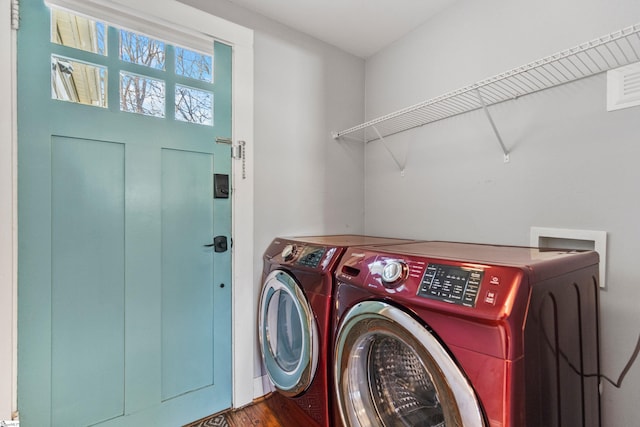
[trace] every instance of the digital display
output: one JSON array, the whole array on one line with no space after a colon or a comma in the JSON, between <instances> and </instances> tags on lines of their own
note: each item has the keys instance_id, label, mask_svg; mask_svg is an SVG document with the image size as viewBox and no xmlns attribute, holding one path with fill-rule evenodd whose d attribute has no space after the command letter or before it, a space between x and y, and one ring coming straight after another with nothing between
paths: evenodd
<instances>
[{"instance_id":1,"label":"digital display","mask_svg":"<svg viewBox=\"0 0 640 427\"><path fill-rule=\"evenodd\" d=\"M428 264L418 292L419 296L471 307L475 307L478 292L483 275L483 270L469 269L446 265L436 264Z\"/></svg>"},{"instance_id":2,"label":"digital display","mask_svg":"<svg viewBox=\"0 0 640 427\"><path fill-rule=\"evenodd\" d=\"M310 247L305 248L302 252L298 261L297 264L300 265L313 268L317 268L325 252L325 248L321 247Z\"/></svg>"}]
</instances>

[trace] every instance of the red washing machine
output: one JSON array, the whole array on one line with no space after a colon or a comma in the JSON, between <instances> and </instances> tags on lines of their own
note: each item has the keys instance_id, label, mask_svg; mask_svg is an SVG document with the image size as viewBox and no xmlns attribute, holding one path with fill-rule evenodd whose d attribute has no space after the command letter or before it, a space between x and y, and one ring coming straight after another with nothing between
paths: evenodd
<instances>
[{"instance_id":1,"label":"red washing machine","mask_svg":"<svg viewBox=\"0 0 640 427\"><path fill-rule=\"evenodd\" d=\"M419 242L380 248L348 248L336 271L334 383L338 410L345 426L571 427L600 425L599 375L599 317L598 254L592 251L581 252L443 242Z\"/></svg>"},{"instance_id":2,"label":"red washing machine","mask_svg":"<svg viewBox=\"0 0 640 427\"><path fill-rule=\"evenodd\" d=\"M331 390L330 359L332 352L331 318L333 299L335 268L348 246L395 244L410 242L410 240L354 235L334 235L285 238L276 238L264 252L263 282L259 308L259 334L262 357L268 376L278 392L291 399L322 427L332 426L329 394Z\"/></svg>"}]
</instances>

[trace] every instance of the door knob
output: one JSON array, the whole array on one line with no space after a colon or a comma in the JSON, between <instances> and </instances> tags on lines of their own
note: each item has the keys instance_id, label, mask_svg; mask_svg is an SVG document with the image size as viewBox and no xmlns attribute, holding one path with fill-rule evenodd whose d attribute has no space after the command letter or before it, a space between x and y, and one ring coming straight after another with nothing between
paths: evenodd
<instances>
[{"instance_id":1,"label":"door knob","mask_svg":"<svg viewBox=\"0 0 640 427\"><path fill-rule=\"evenodd\" d=\"M226 236L219 235L221 236L219 236L214 237L213 243L205 245L203 246L206 247L213 247L215 252L226 252L228 248Z\"/></svg>"}]
</instances>

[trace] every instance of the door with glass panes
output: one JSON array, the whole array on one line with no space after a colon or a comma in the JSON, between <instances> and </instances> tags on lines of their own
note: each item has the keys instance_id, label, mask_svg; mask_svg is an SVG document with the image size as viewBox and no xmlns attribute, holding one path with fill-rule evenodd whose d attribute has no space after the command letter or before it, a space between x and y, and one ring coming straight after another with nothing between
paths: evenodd
<instances>
[{"instance_id":1,"label":"door with glass panes","mask_svg":"<svg viewBox=\"0 0 640 427\"><path fill-rule=\"evenodd\" d=\"M214 197L213 174L230 175L230 147L214 140L231 136L231 47L217 42L204 49L177 45L167 38L112 24L62 9L49 9L42 0L21 2L21 20L18 35L18 171L19 175L18 398L21 426L178 426L231 406L231 252L218 252L208 246L216 235L230 238L231 199Z\"/></svg>"}]
</instances>

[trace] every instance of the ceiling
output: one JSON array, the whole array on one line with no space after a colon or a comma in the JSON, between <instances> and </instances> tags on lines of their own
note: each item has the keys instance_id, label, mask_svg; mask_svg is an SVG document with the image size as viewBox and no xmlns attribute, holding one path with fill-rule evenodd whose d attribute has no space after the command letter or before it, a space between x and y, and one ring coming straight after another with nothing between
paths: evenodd
<instances>
[{"instance_id":1,"label":"ceiling","mask_svg":"<svg viewBox=\"0 0 640 427\"><path fill-rule=\"evenodd\" d=\"M362 58L366 58L408 33L451 4L457 0L229 0L233 3L286 25Z\"/></svg>"}]
</instances>

